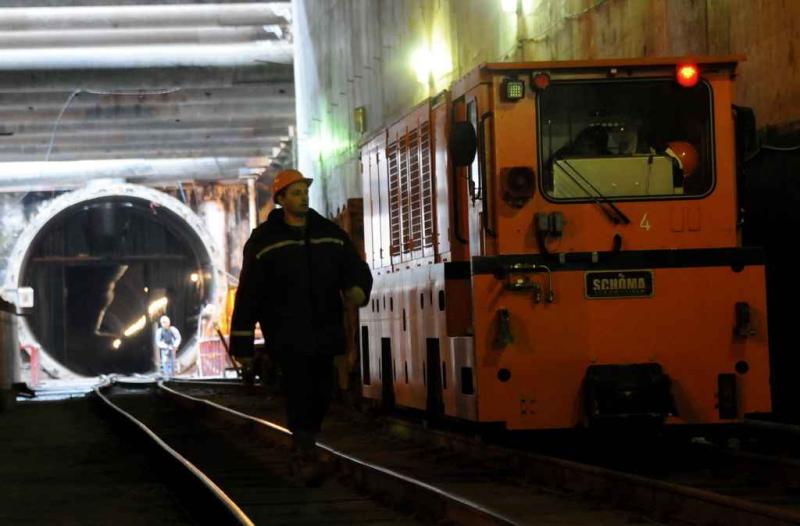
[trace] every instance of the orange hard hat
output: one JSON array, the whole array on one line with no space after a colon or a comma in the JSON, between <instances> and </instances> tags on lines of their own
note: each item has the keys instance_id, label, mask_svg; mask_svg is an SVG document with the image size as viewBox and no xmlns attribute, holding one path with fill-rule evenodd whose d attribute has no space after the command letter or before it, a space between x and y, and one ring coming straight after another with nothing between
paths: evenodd
<instances>
[{"instance_id":1,"label":"orange hard hat","mask_svg":"<svg viewBox=\"0 0 800 526\"><path fill-rule=\"evenodd\" d=\"M689 177L696 171L699 165L699 155L696 148L690 143L685 141L673 141L668 143L666 153L677 160L679 165L682 170L684 177Z\"/></svg>"},{"instance_id":2,"label":"orange hard hat","mask_svg":"<svg viewBox=\"0 0 800 526\"><path fill-rule=\"evenodd\" d=\"M280 192L292 184L299 181L305 181L309 186L313 181L313 179L304 177L300 171L293 169L285 169L278 173L273 180L272 189L273 201L276 201Z\"/></svg>"}]
</instances>

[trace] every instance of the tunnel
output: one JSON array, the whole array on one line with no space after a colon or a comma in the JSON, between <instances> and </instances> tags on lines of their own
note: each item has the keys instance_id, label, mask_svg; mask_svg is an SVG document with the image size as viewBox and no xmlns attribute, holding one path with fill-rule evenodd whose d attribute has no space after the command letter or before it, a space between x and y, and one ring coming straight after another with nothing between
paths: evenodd
<instances>
[{"instance_id":1,"label":"tunnel","mask_svg":"<svg viewBox=\"0 0 800 526\"><path fill-rule=\"evenodd\" d=\"M162 315L167 315L184 337L179 356L194 352L201 313L217 302L219 272L215 264L216 250L211 245L201 219L184 204L168 195L148 188L125 184L117 186L92 185L94 189L81 190L58 197L29 227L16 262L17 286L33 288L34 305L20 323L20 341L34 343L53 364L79 376L94 376L102 374L145 374L156 370L155 330ZM190 364L194 361L184 356L183 362Z\"/></svg>"}]
</instances>

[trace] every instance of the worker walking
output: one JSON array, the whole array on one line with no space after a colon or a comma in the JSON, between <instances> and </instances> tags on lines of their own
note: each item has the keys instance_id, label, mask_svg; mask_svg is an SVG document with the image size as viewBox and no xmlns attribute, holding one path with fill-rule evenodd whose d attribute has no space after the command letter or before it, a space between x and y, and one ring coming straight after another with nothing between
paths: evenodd
<instances>
[{"instance_id":1,"label":"worker walking","mask_svg":"<svg viewBox=\"0 0 800 526\"><path fill-rule=\"evenodd\" d=\"M334 385L333 358L346 350L342 319L343 301L359 306L367 304L373 280L369 268L356 251L348 235L332 222L324 218L308 206L308 188L313 181L296 170L283 170L274 178L272 190L273 200L282 207L272 211L265 222L253 231L244 248L244 257L231 325L231 353L246 365L253 359L254 324L259 321L267 346L274 352L283 374L288 426L293 434L292 470L309 485L320 481L321 471L316 452L315 441L328 408Z\"/></svg>"}]
</instances>

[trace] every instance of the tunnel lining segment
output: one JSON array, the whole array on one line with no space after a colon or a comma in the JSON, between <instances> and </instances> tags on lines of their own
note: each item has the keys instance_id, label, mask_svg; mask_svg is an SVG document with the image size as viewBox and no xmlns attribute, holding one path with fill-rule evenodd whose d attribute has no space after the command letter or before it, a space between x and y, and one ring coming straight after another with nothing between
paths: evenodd
<instances>
[{"instance_id":1,"label":"tunnel lining segment","mask_svg":"<svg viewBox=\"0 0 800 526\"><path fill-rule=\"evenodd\" d=\"M66 212L81 204L100 200L126 198L146 201L164 209L182 224L200 243L211 268L212 277L209 281L208 305L213 305L213 312L220 313L224 304L227 288L227 276L224 265L224 256L212 238L202 219L189 207L177 199L163 192L143 186L114 181L95 180L89 183L86 187L60 195L45 205L35 216L19 236L10 255L7 271L1 294L3 298L12 303L18 304L16 293L36 240L49 224ZM42 346L24 317L18 317L17 327L20 346L33 345L41 349L41 365L51 371L56 371L60 378L80 377L52 358ZM196 329L191 335L179 358L179 362L184 367L194 362L197 350Z\"/></svg>"}]
</instances>

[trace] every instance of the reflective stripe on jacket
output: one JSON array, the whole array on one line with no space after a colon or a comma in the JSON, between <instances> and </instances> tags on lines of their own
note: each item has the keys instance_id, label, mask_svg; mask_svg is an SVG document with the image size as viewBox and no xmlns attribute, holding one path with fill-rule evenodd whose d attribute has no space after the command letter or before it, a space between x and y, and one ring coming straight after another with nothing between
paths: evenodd
<instances>
[{"instance_id":1,"label":"reflective stripe on jacket","mask_svg":"<svg viewBox=\"0 0 800 526\"><path fill-rule=\"evenodd\" d=\"M266 345L277 350L288 350L292 352L340 354L345 348L342 311L343 307L340 293L354 286L362 287L368 299L372 285L372 277L368 266L359 256L347 234L332 222L310 209L304 234L285 223L282 208L271 212L266 222L254 230L246 244L231 326L231 352L237 356L251 356L253 352L253 333L255 322L260 322Z\"/></svg>"}]
</instances>

